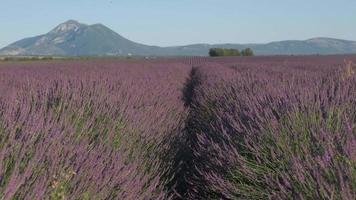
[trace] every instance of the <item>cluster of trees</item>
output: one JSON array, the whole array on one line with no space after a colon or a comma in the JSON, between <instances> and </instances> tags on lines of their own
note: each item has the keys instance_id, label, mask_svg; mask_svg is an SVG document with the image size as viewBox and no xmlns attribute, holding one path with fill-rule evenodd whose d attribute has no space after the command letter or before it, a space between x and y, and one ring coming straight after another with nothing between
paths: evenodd
<instances>
[{"instance_id":1,"label":"cluster of trees","mask_svg":"<svg viewBox=\"0 0 356 200\"><path fill-rule=\"evenodd\" d=\"M47 60L51 60L55 59L54 57L50 56L3 56L5 57L0 57L0 61L30 61Z\"/></svg>"},{"instance_id":2,"label":"cluster of trees","mask_svg":"<svg viewBox=\"0 0 356 200\"><path fill-rule=\"evenodd\" d=\"M251 48L247 48L240 51L238 49L234 49L218 48L212 48L209 50L209 54L211 57L224 56L253 56L254 54L254 53Z\"/></svg>"}]
</instances>

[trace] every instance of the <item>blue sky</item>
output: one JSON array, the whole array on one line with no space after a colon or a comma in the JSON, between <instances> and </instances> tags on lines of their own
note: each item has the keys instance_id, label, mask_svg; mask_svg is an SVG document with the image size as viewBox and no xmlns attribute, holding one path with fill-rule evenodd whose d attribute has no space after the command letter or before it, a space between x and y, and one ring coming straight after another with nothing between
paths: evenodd
<instances>
[{"instance_id":1,"label":"blue sky","mask_svg":"<svg viewBox=\"0 0 356 200\"><path fill-rule=\"evenodd\" d=\"M352 40L356 40L356 0L350 0L0 0L0 48L23 37L33 36L47 32L60 23L70 19L74 19L87 24L102 23L125 37L132 40L146 44L166 46L173 45L181 45L193 43L257 43L291 39L306 39L314 37L332 37Z\"/></svg>"}]
</instances>

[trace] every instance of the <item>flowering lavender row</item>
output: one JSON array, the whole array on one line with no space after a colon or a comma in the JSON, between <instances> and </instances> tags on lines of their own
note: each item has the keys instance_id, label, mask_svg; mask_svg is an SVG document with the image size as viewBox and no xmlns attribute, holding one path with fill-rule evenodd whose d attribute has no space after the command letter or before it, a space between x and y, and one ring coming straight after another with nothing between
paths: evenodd
<instances>
[{"instance_id":1,"label":"flowering lavender row","mask_svg":"<svg viewBox=\"0 0 356 200\"><path fill-rule=\"evenodd\" d=\"M212 58L203 57L169 58L146 60L94 60L0 63L0 199L205 199L355 199L356 141L356 97L355 56L275 56L246 58L240 57Z\"/></svg>"},{"instance_id":2,"label":"flowering lavender row","mask_svg":"<svg viewBox=\"0 0 356 200\"><path fill-rule=\"evenodd\" d=\"M171 159L165 154L169 137L179 133L186 110L181 100L181 90L191 68L182 64L121 61L80 61L16 63L0 66L0 184L0 199L164 199L168 199L169 195L164 184L170 178L165 176L165 169L169 169Z\"/></svg>"},{"instance_id":3,"label":"flowering lavender row","mask_svg":"<svg viewBox=\"0 0 356 200\"><path fill-rule=\"evenodd\" d=\"M345 63L341 59L328 63L312 61L317 57L312 57L302 61L296 60L287 65L267 62L263 65L257 62L242 63L218 62L220 66L203 63L198 70L199 85L195 89L195 95L188 118L190 124L185 137L191 156L183 181L186 185L185 197L193 199L356 199L356 178L355 174L356 164L356 87L355 66L350 62Z\"/></svg>"}]
</instances>

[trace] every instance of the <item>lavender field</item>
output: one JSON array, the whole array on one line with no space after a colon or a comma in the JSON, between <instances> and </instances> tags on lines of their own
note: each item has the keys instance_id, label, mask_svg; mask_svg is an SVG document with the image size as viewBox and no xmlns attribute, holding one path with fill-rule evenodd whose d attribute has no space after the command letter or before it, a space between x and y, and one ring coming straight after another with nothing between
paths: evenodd
<instances>
[{"instance_id":1,"label":"lavender field","mask_svg":"<svg viewBox=\"0 0 356 200\"><path fill-rule=\"evenodd\" d=\"M126 199L130 200L167 199L334 199L351 200L356 199L356 64L356 56L258 56L254 57L227 57L219 58L197 57L145 59L107 59L0 62L0 199L22 200L43 199L71 199L76 200L99 199Z\"/></svg>"}]
</instances>

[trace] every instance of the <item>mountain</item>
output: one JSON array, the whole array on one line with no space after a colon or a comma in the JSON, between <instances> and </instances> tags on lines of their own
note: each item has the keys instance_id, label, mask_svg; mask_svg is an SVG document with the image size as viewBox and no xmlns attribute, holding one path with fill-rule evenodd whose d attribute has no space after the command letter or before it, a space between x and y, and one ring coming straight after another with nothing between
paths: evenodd
<instances>
[{"instance_id":1,"label":"mountain","mask_svg":"<svg viewBox=\"0 0 356 200\"><path fill-rule=\"evenodd\" d=\"M171 47L167 48L174 52L178 55L182 55L186 54L191 55L206 55L210 48L228 48L239 49L252 48L256 55L299 55L322 54L352 54L356 53L356 42L352 41L329 38L315 38L301 41L299 40L294 40L273 42L265 44L216 44L212 45L208 44L198 44L185 46L175 47Z\"/></svg>"},{"instance_id":2,"label":"mountain","mask_svg":"<svg viewBox=\"0 0 356 200\"><path fill-rule=\"evenodd\" d=\"M102 24L86 25L73 20L70 20L59 25L46 34L20 40L0 50L0 55L57 55L70 56L93 55L131 55L154 56L206 56L210 48L234 48L241 49L251 47L257 55L288 55L292 54L296 55L307 54L347 54L356 53L356 41L351 41L328 38L315 38L303 41L297 40L282 41L263 44L196 44L183 46L165 47L151 46L138 43L128 40Z\"/></svg>"},{"instance_id":3,"label":"mountain","mask_svg":"<svg viewBox=\"0 0 356 200\"><path fill-rule=\"evenodd\" d=\"M157 47L139 44L126 39L102 24L86 25L70 19L69 21L62 23L46 34L34 37L22 39L0 50L0 54L13 55L65 55L69 56L86 55L120 55L137 54L141 55L150 54L150 52L161 48Z\"/></svg>"}]
</instances>

